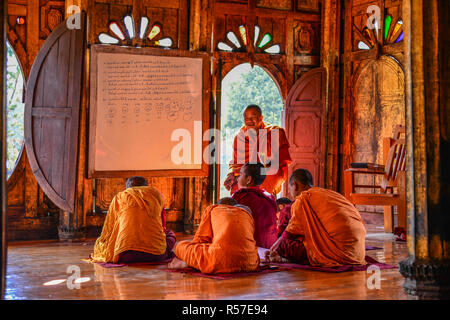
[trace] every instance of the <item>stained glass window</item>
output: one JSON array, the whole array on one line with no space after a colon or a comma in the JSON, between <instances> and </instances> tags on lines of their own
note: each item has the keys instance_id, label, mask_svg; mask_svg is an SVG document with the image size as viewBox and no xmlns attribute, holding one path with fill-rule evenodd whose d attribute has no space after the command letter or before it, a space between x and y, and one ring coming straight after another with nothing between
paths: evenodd
<instances>
[{"instance_id":1,"label":"stained glass window","mask_svg":"<svg viewBox=\"0 0 450 320\"><path fill-rule=\"evenodd\" d=\"M226 36L228 42L219 41L217 46L217 50L230 52L235 51L244 51L249 43L253 43L257 52L262 52L272 54L279 54L281 51L281 46L277 44L270 45L272 38L271 33L265 33L259 41L260 30L260 26L255 26L254 33L254 38L252 42L250 38L249 40L248 28L242 24L239 28L239 38L233 31L229 31Z\"/></svg>"},{"instance_id":2,"label":"stained glass window","mask_svg":"<svg viewBox=\"0 0 450 320\"><path fill-rule=\"evenodd\" d=\"M151 45L168 48L173 46L173 40L169 37L164 37L161 24L156 22L149 28L150 20L146 17L141 17L140 23L138 28L131 14L127 14L123 19L123 26L114 21L109 24L109 29L111 33L100 33L98 37L99 42L103 44L110 44L121 45L119 44L129 45L133 39L137 38L141 41L145 41ZM137 29L140 32L137 34Z\"/></svg>"},{"instance_id":3,"label":"stained glass window","mask_svg":"<svg viewBox=\"0 0 450 320\"><path fill-rule=\"evenodd\" d=\"M382 32L383 36L384 44L391 44L400 42L404 39L403 24L402 19L398 19L394 25L391 15L387 15L384 20L384 24ZM358 42L357 46L359 50L369 50L375 46L378 41L378 34L379 30L378 27L378 23L374 23L374 29L372 30L366 27L363 28L361 33L362 39Z\"/></svg>"}]
</instances>

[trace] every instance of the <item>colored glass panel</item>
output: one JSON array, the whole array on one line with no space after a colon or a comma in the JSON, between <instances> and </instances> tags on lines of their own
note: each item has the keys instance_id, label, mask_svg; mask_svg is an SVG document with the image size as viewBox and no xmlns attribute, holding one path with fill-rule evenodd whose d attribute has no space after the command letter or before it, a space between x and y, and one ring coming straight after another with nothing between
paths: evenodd
<instances>
[{"instance_id":1,"label":"colored glass panel","mask_svg":"<svg viewBox=\"0 0 450 320\"><path fill-rule=\"evenodd\" d=\"M124 23L127 31L130 38L131 39L133 39L135 36L135 29L134 22L133 18L129 15L128 15L124 17Z\"/></svg>"},{"instance_id":2,"label":"colored glass panel","mask_svg":"<svg viewBox=\"0 0 450 320\"><path fill-rule=\"evenodd\" d=\"M241 25L239 28L240 34L243 41L244 45L247 45L247 29L246 27Z\"/></svg>"},{"instance_id":3,"label":"colored glass panel","mask_svg":"<svg viewBox=\"0 0 450 320\"><path fill-rule=\"evenodd\" d=\"M154 24L148 36L149 40L151 40L155 38L161 31L161 27L157 24Z\"/></svg>"},{"instance_id":4,"label":"colored glass panel","mask_svg":"<svg viewBox=\"0 0 450 320\"><path fill-rule=\"evenodd\" d=\"M259 48L262 48L263 47L271 41L272 39L271 35L268 33L266 33L262 38L259 44L258 45Z\"/></svg>"},{"instance_id":5,"label":"colored glass panel","mask_svg":"<svg viewBox=\"0 0 450 320\"><path fill-rule=\"evenodd\" d=\"M385 17L384 34L384 39L386 40L388 35L392 20L392 17L389 15Z\"/></svg>"},{"instance_id":6,"label":"colored glass panel","mask_svg":"<svg viewBox=\"0 0 450 320\"><path fill-rule=\"evenodd\" d=\"M109 27L110 27L110 30L118 37L122 40L125 40L125 37L122 31L116 22L112 22Z\"/></svg>"},{"instance_id":7,"label":"colored glass panel","mask_svg":"<svg viewBox=\"0 0 450 320\"><path fill-rule=\"evenodd\" d=\"M227 33L227 38L238 48L242 47L241 46L241 43L240 45L239 41L236 36L232 31L231 31Z\"/></svg>"}]
</instances>

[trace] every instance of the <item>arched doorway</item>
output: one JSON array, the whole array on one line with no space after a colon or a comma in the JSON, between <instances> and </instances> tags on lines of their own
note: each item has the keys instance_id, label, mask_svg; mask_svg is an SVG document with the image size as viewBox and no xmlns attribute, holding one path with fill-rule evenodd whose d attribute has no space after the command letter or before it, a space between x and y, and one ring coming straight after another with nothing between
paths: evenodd
<instances>
[{"instance_id":1,"label":"arched doorway","mask_svg":"<svg viewBox=\"0 0 450 320\"><path fill-rule=\"evenodd\" d=\"M24 104L23 99L24 77L20 63L13 49L7 40L6 44L7 50L7 95L6 99L7 117L7 161L6 165L7 169L7 178L9 178L13 172L20 157L23 148L24 132Z\"/></svg>"},{"instance_id":2,"label":"arched doorway","mask_svg":"<svg viewBox=\"0 0 450 320\"><path fill-rule=\"evenodd\" d=\"M260 106L264 116L263 121L275 125L282 126L282 121L283 101L278 86L269 74L262 68L257 65L253 67L248 63L244 63L235 67L225 75L222 81L221 108L221 143L220 176L220 198L230 195L229 191L224 188L223 183L229 171L228 166L233 154L233 139L243 125L243 111L248 104L256 104Z\"/></svg>"}]
</instances>

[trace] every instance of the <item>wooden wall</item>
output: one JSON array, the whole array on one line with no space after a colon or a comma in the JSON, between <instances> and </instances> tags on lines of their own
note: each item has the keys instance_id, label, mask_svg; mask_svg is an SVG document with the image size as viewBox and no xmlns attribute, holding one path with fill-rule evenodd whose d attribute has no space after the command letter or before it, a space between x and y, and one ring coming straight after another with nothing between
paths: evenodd
<instances>
[{"instance_id":1,"label":"wooden wall","mask_svg":"<svg viewBox=\"0 0 450 320\"><path fill-rule=\"evenodd\" d=\"M124 14L131 13L137 22L141 16L148 16L151 25L155 22L161 23L164 35L171 37L174 42L174 48L209 52L213 59L213 72L217 76L217 59L223 60L222 77L237 64L248 62L255 63L265 68L275 79L285 100L290 88L303 73L321 65L321 33L322 1L288 0L170 0L165 1L151 0L86 0L62 1L8 0L9 17L8 22L9 32L8 37L22 64L25 76L29 74L34 59L41 45L50 33L65 17L65 7L75 4L88 13L88 52L91 44L98 43L98 35L102 32L108 32L108 25L112 20L122 24ZM9 227L8 234L9 240L53 239L75 232L84 237L96 237L100 232L110 201L117 192L124 189L125 179L85 179L88 100L88 81L89 59L86 59L85 76L80 123L79 164L78 162L76 213L59 212L58 208L50 202L36 182L30 168L25 152L23 152L16 168L8 182ZM149 178L150 183L163 193L168 214L167 220L169 228L190 232L199 223L202 210L212 201L212 180L207 178ZM245 51L229 53L217 51L217 43L224 40L228 31L233 30L238 36L241 23L250 26L259 25L262 33L268 32L272 34L272 43L281 45L281 54L272 55L250 48ZM26 25L17 25L16 19L19 15L26 18Z\"/></svg>"},{"instance_id":2,"label":"wooden wall","mask_svg":"<svg viewBox=\"0 0 450 320\"><path fill-rule=\"evenodd\" d=\"M392 25L402 18L402 0L380 0L376 1L358 0L344 1L342 12L344 20L341 53L341 67L342 73L340 97L341 132L340 137L341 141L340 152L341 170L348 168L351 162L365 162L382 163L382 137L392 136L395 125L400 124L405 125L405 84L403 67L404 61L403 42L396 43L390 40L390 33L385 41L383 33L385 27L384 20L387 15L392 16ZM375 44L370 50L362 50L358 48L358 43L364 38L363 31L367 24L368 15L366 10L371 4L380 7L381 20L379 24L382 31L377 38L373 36ZM370 184L369 178L359 177L361 183ZM359 208L366 211L374 210L373 206ZM341 191L343 187L341 179Z\"/></svg>"}]
</instances>

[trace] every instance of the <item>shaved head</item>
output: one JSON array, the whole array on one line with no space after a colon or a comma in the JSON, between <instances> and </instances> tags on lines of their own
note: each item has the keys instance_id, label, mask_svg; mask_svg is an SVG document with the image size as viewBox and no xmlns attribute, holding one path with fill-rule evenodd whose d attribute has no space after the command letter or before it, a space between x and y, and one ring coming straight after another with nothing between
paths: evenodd
<instances>
[{"instance_id":1,"label":"shaved head","mask_svg":"<svg viewBox=\"0 0 450 320\"><path fill-rule=\"evenodd\" d=\"M291 185L295 182L294 181L305 186L312 187L313 185L313 178L311 174L308 170L304 169L296 169L292 174L289 180L289 184Z\"/></svg>"},{"instance_id":2,"label":"shaved head","mask_svg":"<svg viewBox=\"0 0 450 320\"><path fill-rule=\"evenodd\" d=\"M251 110L255 110L259 115L262 115L262 111L260 107L258 105L250 104L252 105L248 105L244 110L244 114L247 111Z\"/></svg>"},{"instance_id":3,"label":"shaved head","mask_svg":"<svg viewBox=\"0 0 450 320\"><path fill-rule=\"evenodd\" d=\"M256 105L248 105L245 109L243 113L245 126L249 129L253 129L258 130L263 124L263 119L262 112L260 107Z\"/></svg>"},{"instance_id":4,"label":"shaved head","mask_svg":"<svg viewBox=\"0 0 450 320\"><path fill-rule=\"evenodd\" d=\"M134 176L129 178L128 178L126 182L126 188L141 186L148 186L148 183L146 179L140 176Z\"/></svg>"},{"instance_id":5,"label":"shaved head","mask_svg":"<svg viewBox=\"0 0 450 320\"><path fill-rule=\"evenodd\" d=\"M230 197L225 197L218 200L217 204L227 205L234 206L237 204L237 201L234 199Z\"/></svg>"}]
</instances>

